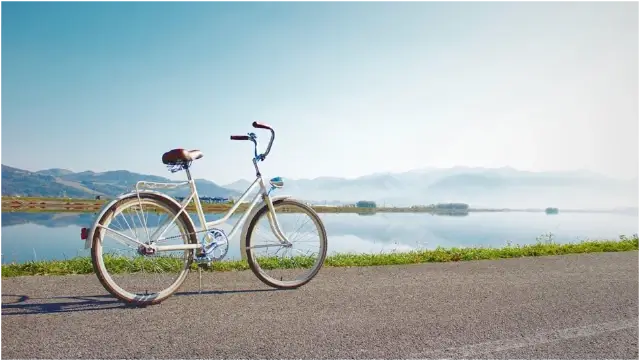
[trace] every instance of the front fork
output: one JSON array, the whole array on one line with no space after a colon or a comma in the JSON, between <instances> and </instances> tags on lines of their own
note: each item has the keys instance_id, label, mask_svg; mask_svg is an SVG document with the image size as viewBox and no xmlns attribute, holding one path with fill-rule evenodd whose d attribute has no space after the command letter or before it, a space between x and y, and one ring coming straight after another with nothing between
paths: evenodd
<instances>
[{"instance_id":1,"label":"front fork","mask_svg":"<svg viewBox=\"0 0 640 361\"><path fill-rule=\"evenodd\" d=\"M260 185L263 191L262 196L263 203L267 205L267 219L269 220L270 228L284 247L291 247L292 245L283 233L280 228L280 226L276 216L275 209L271 200L270 195L273 190L277 188L272 184L268 192L266 190L262 177L259 178ZM254 160L254 165L256 168L256 170L259 177L260 175L256 162Z\"/></svg>"},{"instance_id":2,"label":"front fork","mask_svg":"<svg viewBox=\"0 0 640 361\"><path fill-rule=\"evenodd\" d=\"M286 237L282 232L277 218L273 204L270 199L269 194L262 194L263 202L268 206L267 216L272 231L280 241L285 247L291 247L292 245Z\"/></svg>"}]
</instances>

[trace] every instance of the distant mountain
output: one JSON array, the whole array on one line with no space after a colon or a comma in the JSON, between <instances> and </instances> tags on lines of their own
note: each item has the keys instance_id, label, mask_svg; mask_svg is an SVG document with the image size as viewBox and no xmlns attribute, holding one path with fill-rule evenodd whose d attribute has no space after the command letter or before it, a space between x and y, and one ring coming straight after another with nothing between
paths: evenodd
<instances>
[{"instance_id":1,"label":"distant mountain","mask_svg":"<svg viewBox=\"0 0 640 361\"><path fill-rule=\"evenodd\" d=\"M35 172L35 173L44 175L48 175L53 176L55 177L68 175L73 173L72 171L65 169L56 168L52 168L52 169L43 170Z\"/></svg>"},{"instance_id":2,"label":"distant mountain","mask_svg":"<svg viewBox=\"0 0 640 361\"><path fill-rule=\"evenodd\" d=\"M57 178L51 175L41 174L7 166L2 164L2 195L42 196L54 196L52 197L62 196L65 194L69 197L89 197L95 194L80 185L72 186L58 182Z\"/></svg>"},{"instance_id":3,"label":"distant mountain","mask_svg":"<svg viewBox=\"0 0 640 361\"><path fill-rule=\"evenodd\" d=\"M352 203L362 200L372 200L381 205L407 206L420 204L424 205L442 202L460 202L467 203L474 207L519 208L545 208L550 206L573 208L638 207L638 179L628 180L613 179L590 171L536 172L521 171L510 167L495 168L491 169L475 167L454 167L452 168L428 168L399 173L377 173L350 179L331 177L323 177L312 179L291 179L284 177L285 187L277 193L291 195L297 198L321 204L336 204L335 200L339 200L343 204ZM238 191L244 191L250 183L245 180L240 180L225 186Z\"/></svg>"},{"instance_id":4,"label":"distant mountain","mask_svg":"<svg viewBox=\"0 0 640 361\"><path fill-rule=\"evenodd\" d=\"M249 181L244 179L240 179L240 180L234 182L223 186L225 187L225 188L233 190L238 192L243 193L248 189L252 182Z\"/></svg>"},{"instance_id":5,"label":"distant mountain","mask_svg":"<svg viewBox=\"0 0 640 361\"><path fill-rule=\"evenodd\" d=\"M136 182L143 180L155 182L172 182L168 179L163 177L135 173L124 170L111 171L99 173L88 171L75 173L64 169L51 169L33 172L2 165L2 195L13 195L30 196L90 198L100 195L113 197L135 188ZM240 195L234 190L223 188L208 180L198 179L196 183L200 196L219 197L236 197ZM178 196L187 195L189 191L188 186L166 191L169 195Z\"/></svg>"},{"instance_id":6,"label":"distant mountain","mask_svg":"<svg viewBox=\"0 0 640 361\"><path fill-rule=\"evenodd\" d=\"M202 179L197 179L195 180L198 193L200 197L234 197L236 198L242 194L234 190L219 186L215 183L208 180ZM189 194L189 190L188 185L184 187L176 190L172 190L165 192L174 196L185 196Z\"/></svg>"},{"instance_id":7,"label":"distant mountain","mask_svg":"<svg viewBox=\"0 0 640 361\"><path fill-rule=\"evenodd\" d=\"M540 208L553 207L578 209L583 208L597 208L638 207L638 179L622 180L587 171L543 172L521 171L510 167L494 168L455 167L451 168L427 168L398 173L383 172L349 179L336 177L320 177L313 179L291 179L284 177L284 188L275 194L289 194L299 199L319 204L348 204L363 200L371 200L381 205L400 206L423 205L445 202L463 202L473 207L506 208ZM137 181L144 180L159 182L171 182L166 178L121 170L98 173L89 171L75 173L64 169L51 169L33 172L2 165L2 195L45 196L91 197L98 195L115 196L132 189ZM197 184L200 196L219 197L238 197L251 185L250 181L242 179L224 186L199 178ZM187 186L166 192L174 196L185 196L188 192Z\"/></svg>"}]
</instances>

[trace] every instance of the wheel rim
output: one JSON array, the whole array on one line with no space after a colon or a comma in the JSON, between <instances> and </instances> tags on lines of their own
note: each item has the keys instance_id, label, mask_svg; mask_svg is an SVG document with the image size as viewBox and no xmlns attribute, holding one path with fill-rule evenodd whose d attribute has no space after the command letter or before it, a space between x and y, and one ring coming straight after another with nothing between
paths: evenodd
<instances>
[{"instance_id":1,"label":"wheel rim","mask_svg":"<svg viewBox=\"0 0 640 361\"><path fill-rule=\"evenodd\" d=\"M104 281L110 290L125 299L138 302L150 302L167 297L181 284L186 276L193 252L192 250L161 252L154 254L140 254L138 246L132 243L123 244L122 238L111 231L116 231L147 244L151 236L158 228L167 230L157 245L172 245L189 243L188 228L180 217L171 223L176 214L173 209L157 201L143 198L139 202L136 196L106 213L101 223L104 228L96 228L96 264Z\"/></svg>"},{"instance_id":2,"label":"wheel rim","mask_svg":"<svg viewBox=\"0 0 640 361\"><path fill-rule=\"evenodd\" d=\"M306 282L313 277L322 265L326 251L326 235L320 219L312 211L297 203L284 201L274 204L277 219L283 234L291 243L292 247L283 247L271 228L268 217L269 211L262 211L251 230L247 250L257 272L271 283L286 287L292 287Z\"/></svg>"}]
</instances>

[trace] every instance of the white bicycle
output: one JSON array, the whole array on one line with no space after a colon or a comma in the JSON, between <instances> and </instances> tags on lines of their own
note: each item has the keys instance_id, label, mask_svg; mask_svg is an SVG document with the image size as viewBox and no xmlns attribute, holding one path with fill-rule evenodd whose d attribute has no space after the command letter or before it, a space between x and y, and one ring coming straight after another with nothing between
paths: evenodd
<instances>
[{"instance_id":1,"label":"white bicycle","mask_svg":"<svg viewBox=\"0 0 640 361\"><path fill-rule=\"evenodd\" d=\"M229 249L229 241L243 225L240 240L240 256L247 261L254 274L264 283L275 288L297 288L309 282L321 269L327 253L327 238L325 228L317 213L309 206L288 196L271 196L270 192L285 185L280 177L270 179L271 188L267 190L257 163L263 161L269 153L275 137L275 131L269 126L253 122L253 127L271 130L271 139L264 154L259 154L256 134L231 136L231 140L248 140L254 143L253 163L256 173L256 179L225 215L215 221L207 221L190 169L192 162L204 156L200 150L174 149L163 154L162 161L173 172L185 170L188 180L184 182L166 183L143 181L137 182L135 190L122 195L105 205L91 228L82 228L81 235L86 247L91 249L93 267L101 283L112 295L125 302L138 305L157 304L171 296L184 282L194 261L201 265L219 261L225 257ZM242 203L257 186L261 188L228 234L216 227L229 219ZM148 189L155 188L177 188L188 184L191 192L181 202L163 193ZM200 226L199 232L186 208L193 199ZM260 257L258 251L276 248L275 256ZM106 252L111 243L107 242L106 236L114 238L115 252ZM294 234L282 232L283 226L292 226ZM265 218L266 232L260 232L260 224ZM275 238L263 243L262 235ZM302 222L293 218L300 215L307 217ZM299 232L309 223L311 230ZM142 284L149 276L154 276L151 282ZM303 245L301 250L293 245ZM310 246L313 241L317 247ZM155 224L155 230L149 229Z\"/></svg>"}]
</instances>

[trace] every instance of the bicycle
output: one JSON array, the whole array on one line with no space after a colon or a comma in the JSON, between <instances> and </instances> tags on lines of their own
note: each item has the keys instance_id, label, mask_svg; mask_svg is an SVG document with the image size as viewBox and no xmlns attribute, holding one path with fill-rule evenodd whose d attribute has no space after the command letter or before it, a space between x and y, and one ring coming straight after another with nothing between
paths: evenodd
<instances>
[{"instance_id":1,"label":"bicycle","mask_svg":"<svg viewBox=\"0 0 640 361\"><path fill-rule=\"evenodd\" d=\"M246 135L231 135L230 140L248 140L254 143L253 165L256 173L255 180L224 215L219 219L207 222L194 179L190 171L192 162L204 156L200 150L173 149L163 154L162 162L174 173L182 170L186 171L187 181L167 183L146 181L138 181L134 190L121 195L104 206L91 228L82 228L81 237L85 242L85 248L91 248L91 257L94 270L100 282L113 296L127 303L139 305L158 304L174 294L186 279L194 260L199 266L222 260L228 253L229 241L243 225L240 240L240 254L256 277L271 287L285 289L297 288L307 283L316 276L323 264L327 253L327 238L324 224L313 208L289 196L272 196L271 192L284 186L283 180L279 176L269 180L270 187L268 191L257 163L265 160L271 149L275 136L274 130L266 125L254 122L252 127L270 130L271 137L265 152L259 155L257 137L253 132ZM272 257L257 257L257 249L276 247L292 254L294 239L284 235L281 226L287 215L306 214L314 225L320 248L314 256L301 252L287 261L278 261ZM166 278L171 271L179 273L167 286L156 292L143 287L138 291L134 290L139 284L140 273L149 270L161 279ZM215 228L230 218L254 189L259 186L259 190L227 236L223 229ZM116 241L129 247L134 254L134 258L103 253L105 246L104 237L112 234ZM276 241L265 245L257 245L256 225L266 215L271 234L276 236ZM275 270L289 274L305 266L311 266L309 270L293 280L288 281L268 275L266 271ZM180 202L173 197L154 189L171 189L187 185L191 188L189 194ZM198 232L192 218L186 210L193 199L200 226ZM179 235L164 237L170 227L168 223L177 223ZM182 259L158 256L173 251L181 253ZM158 229L151 233L147 227L157 217ZM160 211L165 211L169 216L163 224L157 216ZM128 229L130 235L125 234L126 230L119 231L111 229L112 224ZM177 239L179 244L169 245L159 243ZM127 275L117 283L113 278L122 274ZM145 216L143 206L149 207L150 212ZM277 209L282 209L285 214L276 216ZM113 222L119 216L123 216L124 221ZM198 242L198 233L204 233L204 237ZM153 260L158 260L158 264L152 264ZM138 220L140 227L135 227ZM132 285L123 286L127 282ZM144 228L144 232L137 229Z\"/></svg>"}]
</instances>

